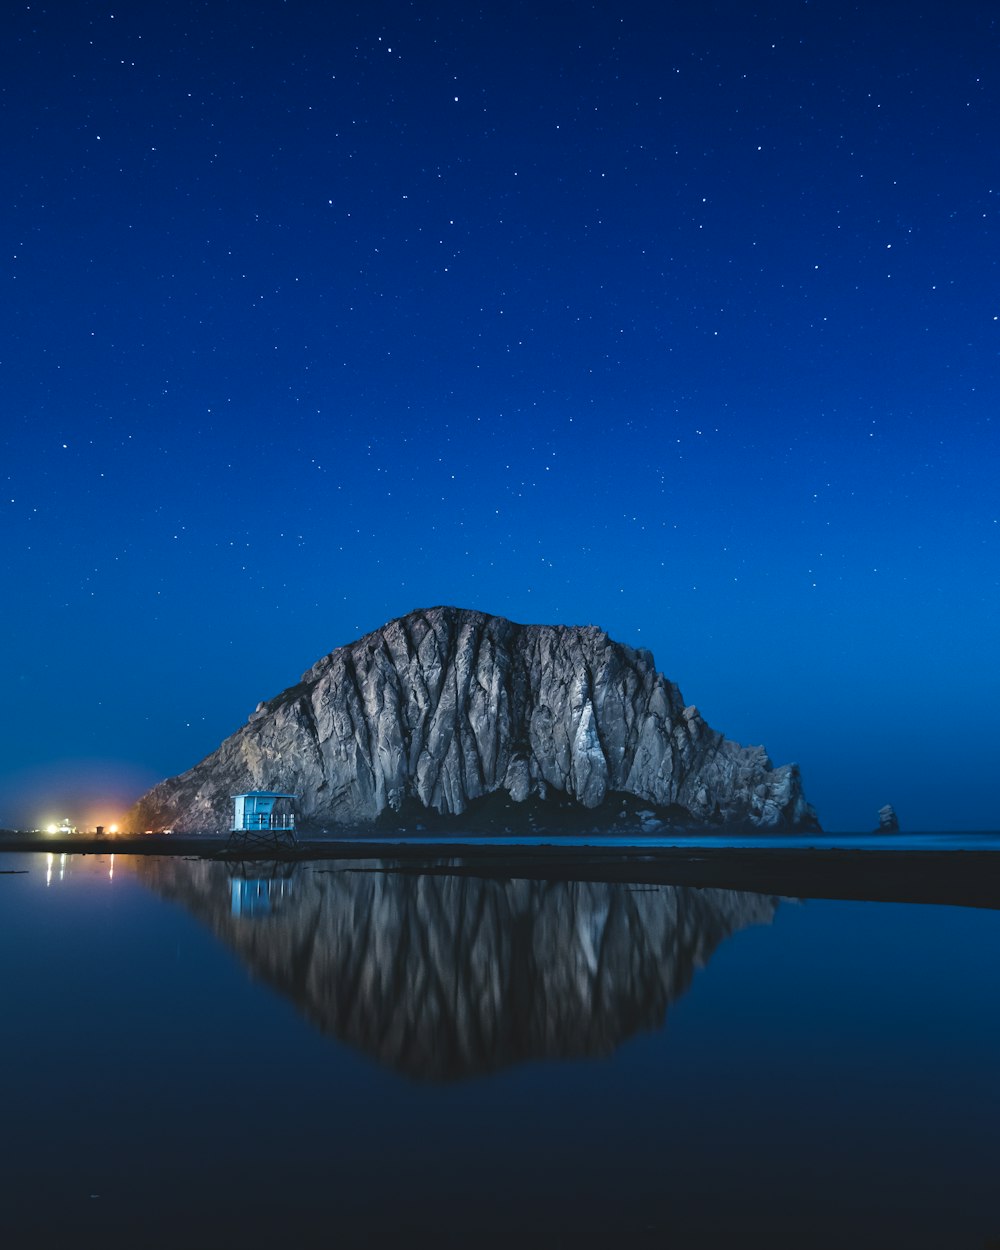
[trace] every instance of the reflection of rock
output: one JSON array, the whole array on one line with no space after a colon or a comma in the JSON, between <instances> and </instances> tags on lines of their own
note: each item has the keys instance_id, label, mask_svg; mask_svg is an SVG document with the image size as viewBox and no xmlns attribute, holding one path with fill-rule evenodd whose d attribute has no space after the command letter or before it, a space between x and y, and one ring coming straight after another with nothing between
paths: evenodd
<instances>
[{"instance_id":1,"label":"reflection of rock","mask_svg":"<svg viewBox=\"0 0 1000 1250\"><path fill-rule=\"evenodd\" d=\"M899 831L899 824L898 819L893 807L888 804L880 808L878 813L879 819L879 826L876 832L881 833L890 833Z\"/></svg>"},{"instance_id":2,"label":"reflection of rock","mask_svg":"<svg viewBox=\"0 0 1000 1250\"><path fill-rule=\"evenodd\" d=\"M402 875L372 863L342 867L299 866L282 891L281 905L259 914L235 915L232 865L152 857L137 860L137 873L156 891L179 900L204 920L259 975L288 996L324 1031L414 1078L450 1079L482 1073L522 1060L607 1054L633 1033L662 1025L668 1004L686 989L692 976L724 938L745 925L770 922L776 904L768 897L714 889L573 882L498 881L451 875Z\"/></svg>"},{"instance_id":3,"label":"reflection of rock","mask_svg":"<svg viewBox=\"0 0 1000 1250\"><path fill-rule=\"evenodd\" d=\"M257 707L248 723L194 768L153 788L126 817L126 827L140 830L170 827L181 832L226 829L232 814L230 796L253 788L296 793L304 827L416 822L430 813L454 818L475 806L483 819L503 827L521 803L565 804L604 819L619 812L618 795L684 823L782 828L816 828L815 814L805 799L796 765L774 768L762 747L742 747L708 727L694 706L685 707L678 688L656 671L652 655L614 642L597 627L521 626L503 618L456 608L435 608L410 614L327 656L305 673L300 683Z\"/></svg>"}]
</instances>

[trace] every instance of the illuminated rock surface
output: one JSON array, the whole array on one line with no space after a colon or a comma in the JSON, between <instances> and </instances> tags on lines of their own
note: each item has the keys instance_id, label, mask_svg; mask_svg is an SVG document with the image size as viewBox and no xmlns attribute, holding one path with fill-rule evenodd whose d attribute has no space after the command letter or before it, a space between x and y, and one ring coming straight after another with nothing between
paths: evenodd
<instances>
[{"instance_id":1,"label":"illuminated rock surface","mask_svg":"<svg viewBox=\"0 0 1000 1250\"><path fill-rule=\"evenodd\" d=\"M805 799L796 765L774 768L762 747L743 747L710 728L693 706L685 706L677 686L656 671L651 653L616 643L597 627L524 626L479 612L442 607L412 613L322 658L297 684L257 708L245 725L191 771L157 785L129 812L124 828L215 832L229 827L232 794L257 788L297 794L300 827L326 830L369 825L410 827L426 818L464 817L481 829L523 826L528 813L546 828L590 812L599 826L630 806L647 833L665 824L786 829L817 827L815 813Z\"/></svg>"}]
</instances>

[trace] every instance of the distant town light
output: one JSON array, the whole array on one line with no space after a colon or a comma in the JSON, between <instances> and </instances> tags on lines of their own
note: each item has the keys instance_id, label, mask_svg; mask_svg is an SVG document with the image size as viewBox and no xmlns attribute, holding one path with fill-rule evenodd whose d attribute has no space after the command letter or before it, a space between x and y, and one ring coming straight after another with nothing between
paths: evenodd
<instances>
[{"instance_id":1,"label":"distant town light","mask_svg":"<svg viewBox=\"0 0 1000 1250\"><path fill-rule=\"evenodd\" d=\"M60 822L47 824L43 830L48 834L73 834L77 832L76 827L71 824L69 818L63 818Z\"/></svg>"}]
</instances>

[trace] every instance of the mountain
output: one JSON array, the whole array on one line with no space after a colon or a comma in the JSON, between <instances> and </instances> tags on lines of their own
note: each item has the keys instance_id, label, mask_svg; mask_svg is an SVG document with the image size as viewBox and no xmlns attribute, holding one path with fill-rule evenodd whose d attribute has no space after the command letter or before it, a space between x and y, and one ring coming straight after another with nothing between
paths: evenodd
<instances>
[{"instance_id":1,"label":"mountain","mask_svg":"<svg viewBox=\"0 0 1000 1250\"><path fill-rule=\"evenodd\" d=\"M651 654L613 641L600 628L524 625L476 611L440 606L413 612L323 657L296 684L258 707L246 724L194 768L151 789L128 814L123 827L136 830L219 831L230 828L233 794L258 788L296 794L299 828L411 827L418 821L480 829L566 826L582 820L597 827L629 815L649 830L661 824L789 830L818 827L815 812L805 799L796 764L775 768L762 747L742 747L708 727L694 706L686 706L676 685L657 672Z\"/></svg>"}]
</instances>

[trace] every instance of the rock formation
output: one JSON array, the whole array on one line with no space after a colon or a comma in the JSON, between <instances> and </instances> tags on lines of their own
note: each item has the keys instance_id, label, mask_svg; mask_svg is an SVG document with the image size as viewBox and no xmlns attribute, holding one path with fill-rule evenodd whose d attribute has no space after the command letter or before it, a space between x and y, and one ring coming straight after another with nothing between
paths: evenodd
<instances>
[{"instance_id":1,"label":"rock formation","mask_svg":"<svg viewBox=\"0 0 1000 1250\"><path fill-rule=\"evenodd\" d=\"M410 825L425 818L449 817L523 826L525 812L593 812L598 824L631 803L646 830L661 823L789 829L818 827L814 811L804 798L797 765L774 768L762 747L742 747L708 727L695 707L685 705L677 687L656 671L651 653L614 642L598 627L524 626L476 611L441 607L413 612L329 654L305 673L299 683L256 708L248 723L194 768L153 788L129 813L124 827L135 830L220 831L230 827L232 794L258 788L296 794L300 828L325 829Z\"/></svg>"},{"instance_id":2,"label":"rock formation","mask_svg":"<svg viewBox=\"0 0 1000 1250\"><path fill-rule=\"evenodd\" d=\"M715 889L576 881L486 880L446 873L411 875L393 872L386 861L301 864L269 879L266 865L253 866L258 875L247 881L238 865L164 857L136 857L135 872L153 890L186 906L232 948L256 975L285 995L322 1031L411 1078L448 1081L483 1074L524 1060L605 1056L639 1031L662 1027L669 1004L687 989L694 973L729 935L748 925L771 923L777 904L768 896Z\"/></svg>"},{"instance_id":3,"label":"rock formation","mask_svg":"<svg viewBox=\"0 0 1000 1250\"><path fill-rule=\"evenodd\" d=\"M893 833L899 831L899 825L898 818L892 805L886 804L878 810L879 822L879 826L875 833Z\"/></svg>"}]
</instances>

